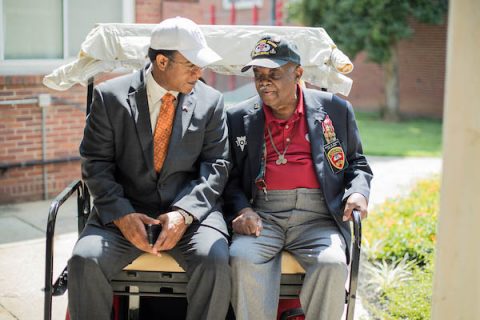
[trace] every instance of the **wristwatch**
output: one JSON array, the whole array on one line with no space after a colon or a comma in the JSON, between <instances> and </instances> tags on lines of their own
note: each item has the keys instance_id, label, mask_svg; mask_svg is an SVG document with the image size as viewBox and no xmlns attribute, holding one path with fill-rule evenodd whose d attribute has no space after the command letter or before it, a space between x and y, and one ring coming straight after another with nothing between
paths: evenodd
<instances>
[{"instance_id":1,"label":"wristwatch","mask_svg":"<svg viewBox=\"0 0 480 320\"><path fill-rule=\"evenodd\" d=\"M185 222L185 225L191 225L193 221L193 216L188 213L184 210L179 208L176 208L176 211L180 213L184 218Z\"/></svg>"}]
</instances>

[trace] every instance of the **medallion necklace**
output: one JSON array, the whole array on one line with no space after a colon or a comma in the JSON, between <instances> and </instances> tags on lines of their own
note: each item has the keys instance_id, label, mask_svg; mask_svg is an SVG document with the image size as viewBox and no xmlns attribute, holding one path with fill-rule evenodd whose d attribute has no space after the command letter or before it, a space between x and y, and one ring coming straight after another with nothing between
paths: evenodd
<instances>
[{"instance_id":1,"label":"medallion necklace","mask_svg":"<svg viewBox=\"0 0 480 320\"><path fill-rule=\"evenodd\" d=\"M291 134L286 138L287 143L282 153L281 154L274 142L271 131L269 126L267 126L267 130L269 137L271 143L274 150L278 157L276 161L275 160L276 165L285 165L288 161L285 157L285 155L291 142L291 135L294 131L296 122L294 122L292 126Z\"/></svg>"}]
</instances>

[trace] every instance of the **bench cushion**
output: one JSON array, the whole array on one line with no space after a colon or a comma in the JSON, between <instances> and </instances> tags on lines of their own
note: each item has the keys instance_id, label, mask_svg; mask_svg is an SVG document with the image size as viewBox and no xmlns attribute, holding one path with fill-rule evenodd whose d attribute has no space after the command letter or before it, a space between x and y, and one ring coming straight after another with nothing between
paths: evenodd
<instances>
[{"instance_id":1,"label":"bench cushion","mask_svg":"<svg viewBox=\"0 0 480 320\"><path fill-rule=\"evenodd\" d=\"M162 253L162 256L159 257L148 253L144 253L130 264L123 270L132 271L146 271L169 272L185 272L176 261L167 253ZM285 251L282 254L282 274L303 274L305 271L291 254Z\"/></svg>"}]
</instances>

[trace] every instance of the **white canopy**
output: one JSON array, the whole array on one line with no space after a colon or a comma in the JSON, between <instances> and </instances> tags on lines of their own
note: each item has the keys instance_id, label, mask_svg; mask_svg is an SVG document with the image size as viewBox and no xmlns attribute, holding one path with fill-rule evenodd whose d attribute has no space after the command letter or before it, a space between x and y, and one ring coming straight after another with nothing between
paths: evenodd
<instances>
[{"instance_id":1,"label":"white canopy","mask_svg":"<svg viewBox=\"0 0 480 320\"><path fill-rule=\"evenodd\" d=\"M352 85L352 80L344 75L354 69L350 59L339 50L323 28L264 26L212 25L200 25L201 29L205 35L208 45L224 59L208 67L216 72L222 74L253 76L251 70L244 73L240 72L241 67L250 61L250 52L258 40L265 34L280 35L294 41L299 46L304 72L303 80L327 89L331 92L348 95ZM119 68L132 70L141 68L146 63L146 55L149 44L150 34L155 24L98 24L87 36L86 40L82 44L80 53L75 61L57 68L50 74L44 77L43 82L47 86L56 90L65 90L77 83L86 85L89 78L93 77L102 72L109 72Z\"/></svg>"}]
</instances>

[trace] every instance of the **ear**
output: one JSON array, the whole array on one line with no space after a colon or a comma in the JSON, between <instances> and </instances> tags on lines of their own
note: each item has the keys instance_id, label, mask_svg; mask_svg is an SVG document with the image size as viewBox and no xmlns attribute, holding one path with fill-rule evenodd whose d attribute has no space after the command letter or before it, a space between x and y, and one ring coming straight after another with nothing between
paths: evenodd
<instances>
[{"instance_id":1,"label":"ear","mask_svg":"<svg viewBox=\"0 0 480 320\"><path fill-rule=\"evenodd\" d=\"M295 69L296 79L297 82L300 81L301 77L302 77L303 73L304 70L302 66L299 66Z\"/></svg>"},{"instance_id":2,"label":"ear","mask_svg":"<svg viewBox=\"0 0 480 320\"><path fill-rule=\"evenodd\" d=\"M159 54L156 56L155 63L159 70L163 71L165 70L169 60L166 56L162 54Z\"/></svg>"}]
</instances>

